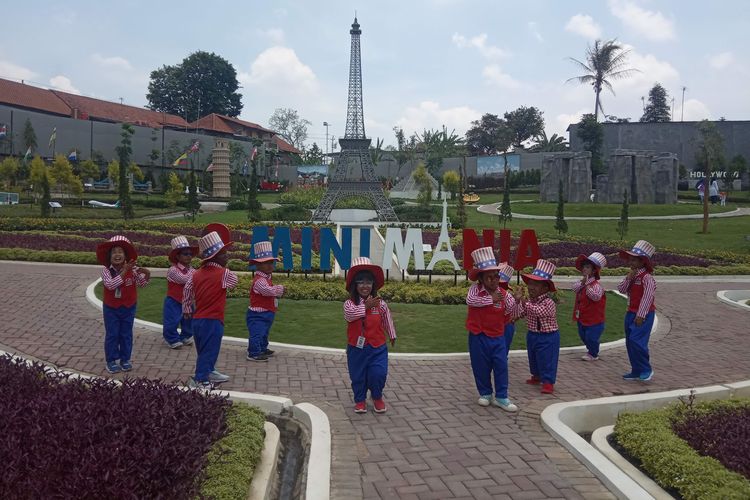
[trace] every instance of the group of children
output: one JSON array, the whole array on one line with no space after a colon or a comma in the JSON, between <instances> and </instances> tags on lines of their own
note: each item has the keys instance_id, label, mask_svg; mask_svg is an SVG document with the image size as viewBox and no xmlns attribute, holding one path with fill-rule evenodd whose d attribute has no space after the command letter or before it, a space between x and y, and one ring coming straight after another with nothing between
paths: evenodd
<instances>
[{"instance_id":1,"label":"group of children","mask_svg":"<svg viewBox=\"0 0 750 500\"><path fill-rule=\"evenodd\" d=\"M472 252L473 266L469 273L472 283L466 296L467 312L466 325L471 366L481 406L495 406L512 413L519 408L508 398L508 355L515 331L515 321L524 317L528 327L526 338L530 377L525 383L540 386L541 394L554 394L560 343L553 279L556 265L540 258L531 273L521 275L527 289L508 287L515 270L506 263L497 263L492 247L483 247ZM197 356L195 372L188 385L197 388L211 388L230 379L215 369L223 334L227 291L238 286L237 274L227 269L228 249L232 244L229 230L221 224L209 224L196 246L191 246L185 236L177 236L171 242L170 267L167 273L168 288L163 310L163 337L172 350L195 343ZM367 413L367 394L369 390L375 413L387 411L383 396L388 370L387 342L395 346L396 334L388 304L377 294L384 284L383 270L365 257L354 258L346 277L346 288L350 296L344 303L344 317L347 322L347 364L357 413ZM137 288L148 285L151 272L136 265L137 252L125 236L115 236L97 247L97 259L103 265L105 342L106 369L111 373L131 370L132 332L136 308ZM627 261L630 270L617 289L628 296L628 309L624 322L626 346L631 369L622 379L650 381L654 372L649 361L648 343L655 316L653 264L654 246L642 239L630 250L621 250L619 256ZM284 287L272 283L272 273L276 262L270 241L254 243L250 264L256 268L249 294L250 301L246 316L248 335L247 361L266 362L275 353L268 348L269 333ZM571 286L575 296L573 319L577 323L579 335L587 350L582 360L598 361L600 338L605 328L606 294L598 279L607 259L599 252L587 255L580 255L575 264L582 277ZM190 263L195 256L201 259L201 266L195 270Z\"/></svg>"}]
</instances>

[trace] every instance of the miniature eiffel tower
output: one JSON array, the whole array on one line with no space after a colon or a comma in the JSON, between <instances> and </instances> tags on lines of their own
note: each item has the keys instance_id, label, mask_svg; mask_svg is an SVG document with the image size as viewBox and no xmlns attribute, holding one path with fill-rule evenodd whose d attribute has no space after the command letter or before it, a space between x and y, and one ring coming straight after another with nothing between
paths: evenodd
<instances>
[{"instance_id":1,"label":"miniature eiffel tower","mask_svg":"<svg viewBox=\"0 0 750 500\"><path fill-rule=\"evenodd\" d=\"M345 137L339 140L341 152L335 164L335 169L329 181L326 193L312 216L312 222L326 223L335 205L338 200L355 196L370 198L375 208L379 221L399 222L395 212L375 175L369 151L370 141L365 135L363 111L360 41L361 30L355 16L350 32L351 36L351 49L348 102ZM361 177L350 177L350 172L355 174L361 171Z\"/></svg>"}]
</instances>

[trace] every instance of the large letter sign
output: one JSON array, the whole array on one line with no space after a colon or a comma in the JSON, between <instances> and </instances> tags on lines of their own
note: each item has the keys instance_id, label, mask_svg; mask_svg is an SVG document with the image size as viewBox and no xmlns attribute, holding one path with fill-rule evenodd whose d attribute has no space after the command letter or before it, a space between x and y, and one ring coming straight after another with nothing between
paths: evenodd
<instances>
[{"instance_id":1,"label":"large letter sign","mask_svg":"<svg viewBox=\"0 0 750 500\"><path fill-rule=\"evenodd\" d=\"M516 258L512 265L516 270L521 270L526 267L535 265L536 260L540 258L540 253L535 232L529 229L522 230L516 254ZM463 236L464 243L463 252L463 266L465 270L471 269L474 263L470 253L482 246L481 245L474 229L463 229ZM511 230L504 229L500 231L500 244L498 256L500 262L507 262L510 260L511 240ZM495 235L494 230L483 230L483 246L491 246L495 249Z\"/></svg>"},{"instance_id":2,"label":"large letter sign","mask_svg":"<svg viewBox=\"0 0 750 500\"><path fill-rule=\"evenodd\" d=\"M382 264L383 269L390 269L393 255L395 251L399 268L405 270L408 268L409 258L412 253L414 254L414 265L415 269L424 270L424 256L422 246L423 242L421 228L408 228L404 240L402 240L401 229L397 228L387 228L385 242Z\"/></svg>"}]
</instances>

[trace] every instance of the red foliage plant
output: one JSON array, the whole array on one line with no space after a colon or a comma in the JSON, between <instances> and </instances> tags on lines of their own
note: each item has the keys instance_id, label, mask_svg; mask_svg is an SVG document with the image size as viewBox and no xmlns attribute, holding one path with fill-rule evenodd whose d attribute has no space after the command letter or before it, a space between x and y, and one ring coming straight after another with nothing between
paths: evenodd
<instances>
[{"instance_id":1,"label":"red foliage plant","mask_svg":"<svg viewBox=\"0 0 750 500\"><path fill-rule=\"evenodd\" d=\"M3 355L0 360L0 421L2 425L0 456L4 471L0 475L0 498L128 498L179 499L199 497L208 452L214 443L227 433L226 413L231 403L225 398L196 391L187 391L156 381L127 378L120 386L110 380L73 378L37 363L31 364Z\"/></svg>"}]
</instances>

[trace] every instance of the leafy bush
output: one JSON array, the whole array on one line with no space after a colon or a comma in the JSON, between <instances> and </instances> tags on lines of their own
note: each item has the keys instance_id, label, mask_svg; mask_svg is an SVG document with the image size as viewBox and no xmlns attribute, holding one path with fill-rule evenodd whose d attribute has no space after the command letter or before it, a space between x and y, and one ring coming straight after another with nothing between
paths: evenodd
<instances>
[{"instance_id":1,"label":"leafy bush","mask_svg":"<svg viewBox=\"0 0 750 500\"><path fill-rule=\"evenodd\" d=\"M671 422L680 421L686 409L683 402L668 407L637 414L625 413L619 415L614 430L614 439L631 456L639 461L645 471L664 488L677 490L684 499L733 499L750 498L750 482L740 475L727 469L715 458L701 455L673 431ZM749 404L746 400L741 402L721 401L702 403L696 406L703 411L728 405L745 406Z\"/></svg>"},{"instance_id":2,"label":"leafy bush","mask_svg":"<svg viewBox=\"0 0 750 500\"><path fill-rule=\"evenodd\" d=\"M164 498L167 491L170 498L195 498L200 491L209 451L227 432L226 412L231 403L227 399L197 391L186 391L154 381L126 378L121 385L106 379L74 379L65 374L47 369L40 362L29 365L4 355L0 360L0 419L3 423L3 438L0 442L0 453L4 470L0 477L0 496L21 498Z\"/></svg>"},{"instance_id":3,"label":"leafy bush","mask_svg":"<svg viewBox=\"0 0 750 500\"><path fill-rule=\"evenodd\" d=\"M401 205L393 208L400 220L404 221L423 222L440 222L442 219L442 208L435 206Z\"/></svg>"},{"instance_id":4,"label":"leafy bush","mask_svg":"<svg viewBox=\"0 0 750 500\"><path fill-rule=\"evenodd\" d=\"M247 210L247 203L245 200L239 199L232 199L227 205L227 210Z\"/></svg>"},{"instance_id":5,"label":"leafy bush","mask_svg":"<svg viewBox=\"0 0 750 500\"><path fill-rule=\"evenodd\" d=\"M304 221L309 220L312 214L311 214L310 210L297 205L291 205L287 206L283 206L265 211L263 217L265 220L284 221Z\"/></svg>"}]
</instances>

